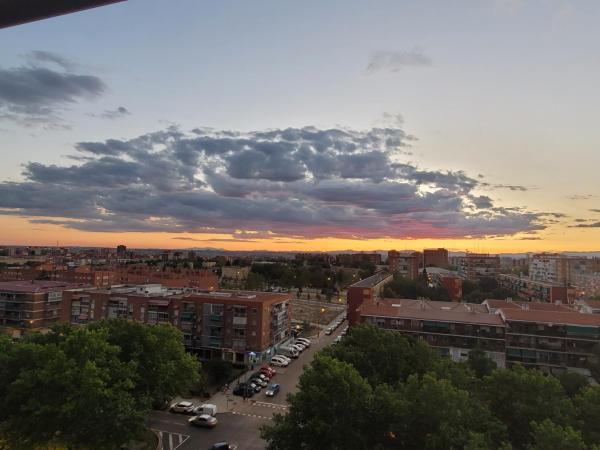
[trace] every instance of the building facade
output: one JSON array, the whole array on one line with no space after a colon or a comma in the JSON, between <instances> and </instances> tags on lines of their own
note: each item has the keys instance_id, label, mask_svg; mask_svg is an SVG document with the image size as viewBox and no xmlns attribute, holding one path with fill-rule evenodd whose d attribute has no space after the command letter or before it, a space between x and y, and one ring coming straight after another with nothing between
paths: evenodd
<instances>
[{"instance_id":1,"label":"building facade","mask_svg":"<svg viewBox=\"0 0 600 450\"><path fill-rule=\"evenodd\" d=\"M435 267L445 268L448 267L449 263L448 251L443 248L439 248L435 249L423 249L423 261L424 267L434 266Z\"/></svg>"},{"instance_id":2,"label":"building facade","mask_svg":"<svg viewBox=\"0 0 600 450\"><path fill-rule=\"evenodd\" d=\"M63 296L82 289L84 285L73 283L68 283L49 281L28 280L26 281L0 282L0 326L9 334L17 335L24 331L30 331L47 329L60 322L63 315Z\"/></svg>"},{"instance_id":3,"label":"building facade","mask_svg":"<svg viewBox=\"0 0 600 450\"><path fill-rule=\"evenodd\" d=\"M277 346L291 336L291 298L290 294L232 291L204 291L188 288L184 289L170 288L156 284L152 285L122 286L104 290L94 290L73 293L65 297L63 321L75 324L84 324L110 318L121 318L149 324L171 324L182 330L185 346L204 359L222 358L237 363L248 362L251 352L255 361L260 361L269 357Z\"/></svg>"},{"instance_id":4,"label":"building facade","mask_svg":"<svg viewBox=\"0 0 600 450\"><path fill-rule=\"evenodd\" d=\"M483 254L479 253L468 253L463 257L456 258L458 272L461 277L468 279L475 279L483 277L494 277L500 272L500 257L496 255Z\"/></svg>"},{"instance_id":5,"label":"building facade","mask_svg":"<svg viewBox=\"0 0 600 450\"><path fill-rule=\"evenodd\" d=\"M402 251L390 250L388 253L387 264L390 272L398 274L406 278L413 280L418 278L420 273L420 268L422 265L422 254L415 251Z\"/></svg>"}]
</instances>

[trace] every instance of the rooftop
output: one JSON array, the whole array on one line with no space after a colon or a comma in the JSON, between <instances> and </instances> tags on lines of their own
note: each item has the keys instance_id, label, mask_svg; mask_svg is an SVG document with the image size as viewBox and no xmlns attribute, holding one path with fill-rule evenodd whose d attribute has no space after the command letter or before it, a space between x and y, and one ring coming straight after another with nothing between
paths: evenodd
<instances>
[{"instance_id":1,"label":"rooftop","mask_svg":"<svg viewBox=\"0 0 600 450\"><path fill-rule=\"evenodd\" d=\"M37 280L23 280L21 281L14 281L0 282L0 292L38 293L43 292L51 292L86 287L86 285L79 283L70 283L57 281Z\"/></svg>"},{"instance_id":2,"label":"rooftop","mask_svg":"<svg viewBox=\"0 0 600 450\"><path fill-rule=\"evenodd\" d=\"M424 300L396 299L385 299L385 300L369 304L365 303L360 308L361 316L388 317L438 321L496 326L504 326L502 318L497 314L491 313L483 306L478 304L445 302Z\"/></svg>"},{"instance_id":3,"label":"rooftop","mask_svg":"<svg viewBox=\"0 0 600 450\"><path fill-rule=\"evenodd\" d=\"M568 305L543 302L534 302L505 300L491 299L487 299L481 304L488 308L491 312L495 312L495 310L500 309L504 310L509 309L523 310L544 311L567 312L571 312L575 311Z\"/></svg>"},{"instance_id":4,"label":"rooftop","mask_svg":"<svg viewBox=\"0 0 600 450\"><path fill-rule=\"evenodd\" d=\"M382 282L387 280L387 278L391 278L393 276L389 272L385 271L380 271L371 276L361 280L354 284L349 287L363 287L361 288L374 287Z\"/></svg>"},{"instance_id":5,"label":"rooftop","mask_svg":"<svg viewBox=\"0 0 600 450\"><path fill-rule=\"evenodd\" d=\"M514 309L506 308L508 309L501 309L500 313L507 322L515 321L520 322L533 322L557 325L590 326L600 327L600 315L579 313L573 311L567 312Z\"/></svg>"}]
</instances>

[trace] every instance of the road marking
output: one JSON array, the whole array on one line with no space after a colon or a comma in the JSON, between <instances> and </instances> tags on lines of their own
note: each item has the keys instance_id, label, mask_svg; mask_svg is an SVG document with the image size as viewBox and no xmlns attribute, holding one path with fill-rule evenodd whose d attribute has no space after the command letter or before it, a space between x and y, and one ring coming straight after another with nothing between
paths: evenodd
<instances>
[{"instance_id":1,"label":"road marking","mask_svg":"<svg viewBox=\"0 0 600 450\"><path fill-rule=\"evenodd\" d=\"M266 402L256 401L251 405L254 406L261 406L271 408L275 408L286 409L289 407L286 405L272 403Z\"/></svg>"},{"instance_id":2,"label":"road marking","mask_svg":"<svg viewBox=\"0 0 600 450\"><path fill-rule=\"evenodd\" d=\"M177 433L174 433L166 431L154 429L159 435L163 445L162 446L163 450L175 450L179 447L190 438L190 436ZM166 443L168 439L168 444Z\"/></svg>"},{"instance_id":3,"label":"road marking","mask_svg":"<svg viewBox=\"0 0 600 450\"><path fill-rule=\"evenodd\" d=\"M232 414L237 415L242 415L244 416L257 418L267 420L272 420L272 418L270 417L253 414L242 413L238 412L232 411Z\"/></svg>"}]
</instances>

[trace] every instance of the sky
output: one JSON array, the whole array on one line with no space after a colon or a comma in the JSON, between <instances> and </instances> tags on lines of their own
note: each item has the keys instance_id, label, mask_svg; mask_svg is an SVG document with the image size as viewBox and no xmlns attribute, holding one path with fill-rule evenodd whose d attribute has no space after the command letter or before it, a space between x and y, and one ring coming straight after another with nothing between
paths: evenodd
<instances>
[{"instance_id":1,"label":"sky","mask_svg":"<svg viewBox=\"0 0 600 450\"><path fill-rule=\"evenodd\" d=\"M122 3L0 30L0 244L65 245L171 248L206 247L306 251L413 249L442 246L456 251L505 252L600 250L600 155L597 120L600 115L600 27L600 2L583 0L361 1L348 0L266 1L129 0Z\"/></svg>"}]
</instances>

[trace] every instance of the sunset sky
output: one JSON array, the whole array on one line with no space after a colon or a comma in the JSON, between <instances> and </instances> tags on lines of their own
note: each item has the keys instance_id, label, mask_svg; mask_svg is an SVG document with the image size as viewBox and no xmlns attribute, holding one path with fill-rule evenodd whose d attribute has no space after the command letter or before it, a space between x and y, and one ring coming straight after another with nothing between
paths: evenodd
<instances>
[{"instance_id":1,"label":"sunset sky","mask_svg":"<svg viewBox=\"0 0 600 450\"><path fill-rule=\"evenodd\" d=\"M350 0L280 1L129 0L123 3L0 30L0 244L115 246L177 248L206 247L305 251L326 250L418 249L441 246L457 251L503 252L600 250L600 135L597 130L600 113L600 51L599 2L555 0L407 1Z\"/></svg>"}]
</instances>

